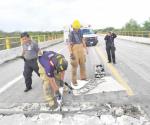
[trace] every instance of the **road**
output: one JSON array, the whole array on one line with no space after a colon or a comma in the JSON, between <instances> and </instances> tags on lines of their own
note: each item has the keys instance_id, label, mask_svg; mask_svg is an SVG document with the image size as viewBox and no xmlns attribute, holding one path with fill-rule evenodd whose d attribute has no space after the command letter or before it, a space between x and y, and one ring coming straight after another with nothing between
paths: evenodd
<instances>
[{"instance_id":1,"label":"road","mask_svg":"<svg viewBox=\"0 0 150 125\"><path fill-rule=\"evenodd\" d=\"M106 93L99 93L87 95L83 95L76 97L66 94L64 98L65 102L89 102L104 103L108 102L121 103L127 103L140 104L150 115L150 106L149 108L150 100L149 96L150 94L150 74L149 76L150 70L150 46L129 41L116 39L115 41L116 49L116 60L117 64L107 64L106 58L105 47L105 43L101 35L99 38L99 44L95 47L88 47L87 63L86 63L88 78L90 79L94 78L94 66L97 64L103 64L105 68L107 76L111 76L117 80L120 78L121 80L117 82L124 87L127 91L114 91L116 92L111 91ZM42 82L40 78L33 73L33 89L27 93L24 93L25 85L24 80L22 76L23 66L23 60L19 59L14 60L4 64L0 65L0 77L1 75L0 82L0 103L25 103L44 102L42 90ZM65 43L61 43L54 46L47 48L47 50L53 50L61 53L65 55L69 62L69 53L67 47ZM66 74L65 80L68 82L70 81L70 64ZM118 75L115 74L118 73Z\"/></svg>"}]
</instances>

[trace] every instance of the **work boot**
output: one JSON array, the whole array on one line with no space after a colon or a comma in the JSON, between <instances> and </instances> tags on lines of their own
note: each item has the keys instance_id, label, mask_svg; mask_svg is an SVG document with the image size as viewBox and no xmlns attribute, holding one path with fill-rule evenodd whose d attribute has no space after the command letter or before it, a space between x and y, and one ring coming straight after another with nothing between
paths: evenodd
<instances>
[{"instance_id":1,"label":"work boot","mask_svg":"<svg viewBox=\"0 0 150 125\"><path fill-rule=\"evenodd\" d=\"M33 88L31 87L27 88L23 91L26 92L27 92Z\"/></svg>"},{"instance_id":2,"label":"work boot","mask_svg":"<svg viewBox=\"0 0 150 125\"><path fill-rule=\"evenodd\" d=\"M116 61L113 61L113 64L116 64Z\"/></svg>"}]
</instances>

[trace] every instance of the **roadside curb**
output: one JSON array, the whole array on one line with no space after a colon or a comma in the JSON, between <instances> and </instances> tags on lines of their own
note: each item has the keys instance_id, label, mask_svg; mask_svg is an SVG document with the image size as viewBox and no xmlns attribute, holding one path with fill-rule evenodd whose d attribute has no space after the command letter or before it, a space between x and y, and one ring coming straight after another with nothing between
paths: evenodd
<instances>
[{"instance_id":1,"label":"roadside curb","mask_svg":"<svg viewBox=\"0 0 150 125\"><path fill-rule=\"evenodd\" d=\"M0 52L0 58L2 55L2 57L0 61L0 65L6 63L10 61L15 60L19 58L20 58L20 54L17 53L21 52L21 47L15 47L17 48L13 48L9 50L5 50L4 50ZM64 42L60 39L59 40L55 41L57 40L49 42L48 41L44 42L43 43L39 45L41 49L43 49L47 48L51 46L55 46L54 45ZM5 53L4 55L5 51L8 51L6 52L11 51L12 51L12 55L11 56L11 52L10 52L9 53L5 55ZM42 45L45 44L47 45Z\"/></svg>"}]
</instances>

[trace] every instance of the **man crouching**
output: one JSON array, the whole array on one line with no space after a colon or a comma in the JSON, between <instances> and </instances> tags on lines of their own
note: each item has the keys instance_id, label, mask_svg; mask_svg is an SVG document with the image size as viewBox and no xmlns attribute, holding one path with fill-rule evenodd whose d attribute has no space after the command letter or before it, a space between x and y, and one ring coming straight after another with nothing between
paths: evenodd
<instances>
[{"instance_id":1,"label":"man crouching","mask_svg":"<svg viewBox=\"0 0 150 125\"><path fill-rule=\"evenodd\" d=\"M59 87L63 87L63 83L65 72L66 69L67 71L68 63L64 56L55 52L51 51L44 51L42 55L39 56L38 61L40 77L42 78L43 82L43 89L45 98L51 108L57 108L58 105L56 99L58 100L61 99L61 93L60 95Z\"/></svg>"}]
</instances>

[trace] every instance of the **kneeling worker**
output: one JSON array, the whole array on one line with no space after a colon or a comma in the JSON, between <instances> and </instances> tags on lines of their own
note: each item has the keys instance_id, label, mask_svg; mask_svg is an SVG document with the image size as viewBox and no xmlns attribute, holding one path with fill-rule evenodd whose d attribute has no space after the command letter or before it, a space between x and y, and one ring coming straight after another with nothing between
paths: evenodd
<instances>
[{"instance_id":1,"label":"kneeling worker","mask_svg":"<svg viewBox=\"0 0 150 125\"><path fill-rule=\"evenodd\" d=\"M57 99L62 97L61 96L61 95L58 88L63 86L63 82L65 73L66 68L67 70L68 64L68 63L64 56L55 52L51 51L44 51L42 55L40 55L38 61L40 77L42 78L43 82L43 86L44 94L45 98L48 103L50 107L56 108L57 104L56 100L55 102L55 96Z\"/></svg>"}]
</instances>

